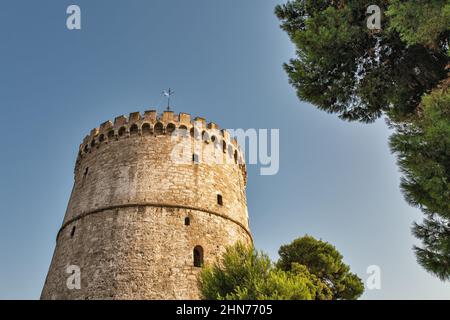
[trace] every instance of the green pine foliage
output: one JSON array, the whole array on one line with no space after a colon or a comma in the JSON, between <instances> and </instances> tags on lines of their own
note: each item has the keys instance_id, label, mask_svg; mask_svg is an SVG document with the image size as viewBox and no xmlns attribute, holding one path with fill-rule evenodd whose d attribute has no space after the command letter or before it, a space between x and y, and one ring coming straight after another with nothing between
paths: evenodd
<instances>
[{"instance_id":1,"label":"green pine foliage","mask_svg":"<svg viewBox=\"0 0 450 320\"><path fill-rule=\"evenodd\" d=\"M369 3L378 5L383 12L381 30L369 30L366 25L368 1L360 0L293 0L276 7L275 13L281 22L281 28L287 33L297 49L295 58L284 65L290 81L301 100L310 102L320 109L337 114L342 120L371 122L384 115L396 132L390 140L392 151L397 154L400 168L404 175L400 187L409 203L422 209L425 215L424 224L413 226L413 234L422 241L422 247L415 247L418 262L428 271L443 280L450 279L449 225L450 185L449 108L450 104L448 92L450 61L450 0L420 0L414 1L392 0L374 0Z\"/></svg>"},{"instance_id":2,"label":"green pine foliage","mask_svg":"<svg viewBox=\"0 0 450 320\"><path fill-rule=\"evenodd\" d=\"M201 276L201 291L204 299L231 300L308 300L315 299L317 295L322 296L327 294L317 293L318 289L322 288L315 285L316 279L310 275L308 271L304 268L298 268L291 272L285 272L274 267L268 256L242 244L240 243L232 247L228 248L221 261L211 266L205 266L202 271Z\"/></svg>"},{"instance_id":3,"label":"green pine foliage","mask_svg":"<svg viewBox=\"0 0 450 320\"><path fill-rule=\"evenodd\" d=\"M432 273L441 280L446 281L450 280L450 241L448 241L450 234L450 220L436 215L430 215L429 218L424 219L424 221L421 225L415 224L413 228L413 232L416 237L422 240L423 244L422 247L414 247L418 261L425 269Z\"/></svg>"},{"instance_id":4,"label":"green pine foliage","mask_svg":"<svg viewBox=\"0 0 450 320\"><path fill-rule=\"evenodd\" d=\"M333 299L345 299L347 300L356 299L364 292L364 286L360 278L350 272L349 266L343 263L342 256L333 245L307 235L294 241L290 244L281 246L279 251L280 258L277 265L280 269L287 271L292 270L292 265L297 264L307 266L309 272L314 275L320 280L328 286L332 293Z\"/></svg>"},{"instance_id":5,"label":"green pine foliage","mask_svg":"<svg viewBox=\"0 0 450 320\"><path fill-rule=\"evenodd\" d=\"M390 20L389 30L398 32L402 41L409 45L423 45L433 49L439 50L439 47L448 42L450 22L450 1L446 0L420 1L411 1L391 0L388 9L386 13Z\"/></svg>"},{"instance_id":6,"label":"green pine foliage","mask_svg":"<svg viewBox=\"0 0 450 320\"><path fill-rule=\"evenodd\" d=\"M414 247L419 262L424 268L442 280L450 280L450 92L437 90L423 98L421 111L414 122L397 125L397 132L390 138L390 145L393 152L397 154L399 165L404 175L402 179L401 186L406 199L411 205L421 208L426 216L422 225L415 224L412 231L416 237L422 240L422 247Z\"/></svg>"},{"instance_id":7,"label":"green pine foliage","mask_svg":"<svg viewBox=\"0 0 450 320\"><path fill-rule=\"evenodd\" d=\"M272 267L269 257L240 243L227 249L221 261L211 266L205 266L202 271L201 276L201 288L202 294L205 299L231 300L236 299L241 296L245 296L253 300L257 298L257 286L261 283L261 279L266 279L270 274Z\"/></svg>"},{"instance_id":8,"label":"green pine foliage","mask_svg":"<svg viewBox=\"0 0 450 320\"><path fill-rule=\"evenodd\" d=\"M439 90L424 97L420 114L414 122L406 123L396 126L397 131L390 139L391 150L397 154L399 165L404 175L402 179L401 186L407 200L411 205L420 207L426 214L438 214L444 217L450 218L450 93Z\"/></svg>"},{"instance_id":9,"label":"green pine foliage","mask_svg":"<svg viewBox=\"0 0 450 320\"><path fill-rule=\"evenodd\" d=\"M449 61L447 56L448 44L448 37L434 51L423 45L411 45L401 39L408 35L398 33L399 27L391 26L389 16L382 16L382 31L377 33L367 28L366 22L368 1L322 0L295 0L276 7L275 12L281 23L281 28L286 31L297 49L297 56L284 66L288 74L290 82L295 88L300 99L311 103L328 112L338 114L341 119L372 122L385 113L393 119L404 119L413 114L423 94L429 91L447 76L446 66ZM383 0L374 0L370 4L378 5L384 11L388 10L391 1ZM397 21L402 19L393 9L391 14ZM445 34L439 33L439 39L445 38Z\"/></svg>"},{"instance_id":10,"label":"green pine foliage","mask_svg":"<svg viewBox=\"0 0 450 320\"><path fill-rule=\"evenodd\" d=\"M282 256L277 264L273 264L266 255L240 243L227 249L221 260L212 265L203 266L200 278L200 286L203 299L232 300L320 300L343 299L355 299L361 295L364 288L360 279L355 275L350 273L348 267L342 263L342 256L331 245L321 242L333 248L333 250L324 252L319 250L315 253L308 253L308 258L300 263L301 259L294 259L288 263ZM329 282L329 278L317 272L315 264L319 261L329 261L327 266L335 271L333 282ZM296 257L305 251L297 245L289 249ZM333 263L339 267L335 268L331 267ZM315 238L307 237L308 242ZM294 254L295 249L300 251ZM339 278L339 282L334 281Z\"/></svg>"}]
</instances>

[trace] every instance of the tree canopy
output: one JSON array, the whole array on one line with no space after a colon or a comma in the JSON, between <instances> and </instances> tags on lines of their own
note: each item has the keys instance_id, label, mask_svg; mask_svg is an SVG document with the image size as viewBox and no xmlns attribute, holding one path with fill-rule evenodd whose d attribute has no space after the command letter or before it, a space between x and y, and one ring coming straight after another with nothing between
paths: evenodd
<instances>
[{"instance_id":1,"label":"tree canopy","mask_svg":"<svg viewBox=\"0 0 450 320\"><path fill-rule=\"evenodd\" d=\"M390 141L391 149L398 157L399 166L404 175L400 185L407 202L422 209L425 215L424 224L414 224L413 234L423 241L423 247L415 247L418 262L427 270L444 281L450 279L450 236L448 232L450 217L450 162L449 145L450 105L448 92L450 64L450 0L431 0L413 1L391 0L373 0L370 4L378 5L382 11L381 30L372 30L367 27L367 2L360 0L295 0L276 7L275 12L281 23L281 28L285 30L296 47L296 57L284 65L290 81L301 100L310 102L320 109L337 114L342 120L372 122L384 115L390 126L396 130Z\"/></svg>"},{"instance_id":2,"label":"tree canopy","mask_svg":"<svg viewBox=\"0 0 450 320\"><path fill-rule=\"evenodd\" d=\"M324 251L310 252L305 260L298 259L299 255L305 252L302 248L301 243L296 242L296 246L287 250L294 256L298 258L288 262L282 256L277 264L272 263L267 255L240 243L227 249L221 260L212 265L204 266L200 279L200 288L204 299L233 300L320 300L343 299L356 299L363 293L363 286L361 280L355 275L350 273L348 267L341 262L342 257L333 246L331 251ZM329 282L326 276L317 271L317 265L318 261L329 261L327 273L336 277L340 281ZM308 236L308 240L314 239Z\"/></svg>"},{"instance_id":3,"label":"tree canopy","mask_svg":"<svg viewBox=\"0 0 450 320\"><path fill-rule=\"evenodd\" d=\"M337 113L341 119L372 122L385 113L393 119L404 119L413 113L423 94L428 92L447 76L446 67L448 60L448 26L449 16L447 0L433 1L434 6L406 5L399 1L371 1L390 15L384 15L382 22L382 32L375 32L367 28L366 21L367 1L322 0L295 0L276 7L275 12L281 22L281 26L287 33L297 48L297 57L284 65L291 83L295 88L299 97L330 113ZM440 16L439 21L430 26L432 19L426 19L436 11L441 12L443 5L446 9ZM428 35L433 35L433 42L423 39ZM424 23L418 26L417 20ZM406 20L408 24L402 22Z\"/></svg>"},{"instance_id":4,"label":"tree canopy","mask_svg":"<svg viewBox=\"0 0 450 320\"><path fill-rule=\"evenodd\" d=\"M350 268L342 261L343 257L333 245L307 235L293 241L292 243L280 247L279 252L280 258L277 265L281 270L287 271L291 271L296 264L306 266L309 272L317 277L328 286L332 293L333 299L356 299L364 292L364 286L360 278L350 272Z\"/></svg>"},{"instance_id":5,"label":"tree canopy","mask_svg":"<svg viewBox=\"0 0 450 320\"><path fill-rule=\"evenodd\" d=\"M425 268L442 280L450 280L450 92L443 92L443 90L437 90L423 98L421 109L421 115L416 121L396 126L397 132L390 139L391 150L397 154L399 165L404 175L401 181L401 187L407 201L413 206L419 207L424 212L426 217L422 225L416 223L413 228L414 235L423 241L423 247L414 247L419 263Z\"/></svg>"}]
</instances>

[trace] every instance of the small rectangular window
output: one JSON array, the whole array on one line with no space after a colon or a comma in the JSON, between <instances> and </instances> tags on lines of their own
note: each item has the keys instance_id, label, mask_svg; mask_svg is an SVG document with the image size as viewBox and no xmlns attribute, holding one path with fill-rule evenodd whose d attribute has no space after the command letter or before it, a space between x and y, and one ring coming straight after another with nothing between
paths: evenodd
<instances>
[{"instance_id":1,"label":"small rectangular window","mask_svg":"<svg viewBox=\"0 0 450 320\"><path fill-rule=\"evenodd\" d=\"M193 162L197 164L199 163L199 155L195 153L194 152L192 159Z\"/></svg>"},{"instance_id":2,"label":"small rectangular window","mask_svg":"<svg viewBox=\"0 0 450 320\"><path fill-rule=\"evenodd\" d=\"M222 207L223 203L223 200L222 195L218 194L217 197L217 201L218 205L221 205Z\"/></svg>"}]
</instances>

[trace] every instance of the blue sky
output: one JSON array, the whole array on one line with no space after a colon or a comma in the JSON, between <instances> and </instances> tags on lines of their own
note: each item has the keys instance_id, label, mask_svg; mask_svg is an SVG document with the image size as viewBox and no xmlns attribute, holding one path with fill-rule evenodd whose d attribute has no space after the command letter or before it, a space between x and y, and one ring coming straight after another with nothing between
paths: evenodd
<instances>
[{"instance_id":1,"label":"blue sky","mask_svg":"<svg viewBox=\"0 0 450 320\"><path fill-rule=\"evenodd\" d=\"M35 299L39 297L54 249L56 234L61 224L73 182L73 168L79 143L92 128L115 116L155 108L162 110L160 91L170 86L176 91L173 101L175 111L202 116L227 128L280 128L280 172L273 176L260 176L258 166L250 166L247 193L251 227L257 248L267 251L275 260L279 246L307 233L334 244L354 271L365 281L367 265L378 265L381 269L382 290L367 290L363 298L371 299L414 298L435 299L450 298L450 286L434 278L417 265L412 249L415 240L410 233L411 222L421 220L421 212L405 204L398 187L400 174L387 145L389 132L382 119L371 125L343 122L298 100L281 65L294 55L294 49L286 35L279 28L272 9L283 0L213 0L150 0L42 1L4 0L0 9L0 106L3 119L0 166L0 299ZM82 31L66 30L66 8L75 2L82 9Z\"/></svg>"}]
</instances>

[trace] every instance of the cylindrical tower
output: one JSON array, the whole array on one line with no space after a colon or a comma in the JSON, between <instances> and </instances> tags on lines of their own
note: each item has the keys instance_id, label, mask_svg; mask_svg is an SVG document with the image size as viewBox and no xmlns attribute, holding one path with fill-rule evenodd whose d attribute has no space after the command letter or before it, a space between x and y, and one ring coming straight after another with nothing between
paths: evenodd
<instances>
[{"instance_id":1,"label":"cylindrical tower","mask_svg":"<svg viewBox=\"0 0 450 320\"><path fill-rule=\"evenodd\" d=\"M48 299L199 299L198 276L202 262L211 263L221 256L226 247L238 241L250 244L252 240L249 229L245 190L246 180L246 170L242 153L235 139L231 139L227 131L221 130L213 123L207 124L201 117L192 121L189 114L176 115L168 110L158 117L156 111L146 111L143 116L138 112L116 118L114 122L109 121L92 130L81 145L75 168L75 182L63 223L58 233L56 246L41 298ZM74 288L67 284L73 270L69 266L79 268L80 288Z\"/></svg>"}]
</instances>

